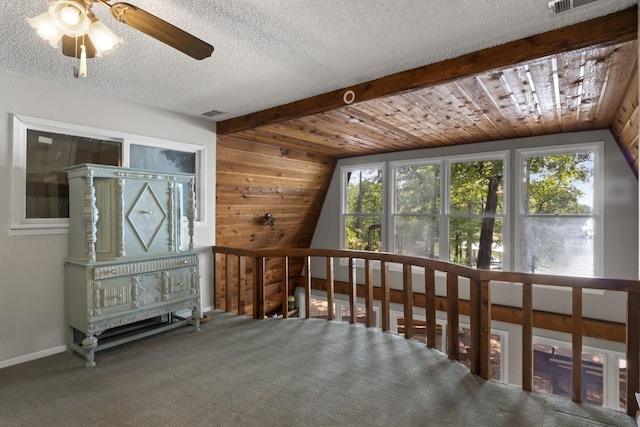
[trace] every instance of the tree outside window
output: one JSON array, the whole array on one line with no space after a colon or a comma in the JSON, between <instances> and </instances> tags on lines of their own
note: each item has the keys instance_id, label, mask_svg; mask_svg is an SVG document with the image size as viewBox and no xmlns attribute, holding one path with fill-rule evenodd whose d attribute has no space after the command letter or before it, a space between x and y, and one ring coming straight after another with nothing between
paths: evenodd
<instances>
[{"instance_id":1,"label":"tree outside window","mask_svg":"<svg viewBox=\"0 0 640 427\"><path fill-rule=\"evenodd\" d=\"M383 175L381 167L373 167L346 171L345 230L346 249L359 250L380 251L382 247Z\"/></svg>"}]
</instances>

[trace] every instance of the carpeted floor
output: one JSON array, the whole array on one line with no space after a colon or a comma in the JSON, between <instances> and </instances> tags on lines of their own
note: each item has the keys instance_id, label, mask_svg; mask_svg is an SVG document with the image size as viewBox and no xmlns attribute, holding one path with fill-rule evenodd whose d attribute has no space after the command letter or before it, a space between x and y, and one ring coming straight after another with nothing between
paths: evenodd
<instances>
[{"instance_id":1,"label":"carpeted floor","mask_svg":"<svg viewBox=\"0 0 640 427\"><path fill-rule=\"evenodd\" d=\"M312 319L277 319L257 321L232 314L216 313L198 334L188 327L96 353L96 368L83 368L84 359L75 354L62 353L0 370L0 426L169 426L480 426L635 426L635 421L623 413L536 393L525 393L518 388L474 377L461 365L419 343L397 335L346 323Z\"/></svg>"}]
</instances>

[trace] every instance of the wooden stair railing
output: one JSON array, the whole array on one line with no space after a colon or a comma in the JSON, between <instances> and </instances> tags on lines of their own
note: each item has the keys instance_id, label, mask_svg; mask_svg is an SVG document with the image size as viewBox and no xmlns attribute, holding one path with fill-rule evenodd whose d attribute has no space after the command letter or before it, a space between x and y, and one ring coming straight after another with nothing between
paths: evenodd
<instances>
[{"instance_id":1,"label":"wooden stair railing","mask_svg":"<svg viewBox=\"0 0 640 427\"><path fill-rule=\"evenodd\" d=\"M311 258L326 258L326 285L329 321L334 319L333 304L335 294L334 259L348 259L349 281L346 285L350 309L350 323L356 323L356 299L359 286L364 288L366 328L374 325L373 301L376 292L381 303L382 331L390 330L390 298L389 263L402 265L402 301L404 312L404 334L406 338L413 338L413 326L411 321L416 297L425 300L427 347L436 348L436 310L435 271L446 274L446 288L445 307L448 325L446 338L449 358L460 361L458 326L460 301L458 294L460 278L467 278L470 283L469 315L470 319L470 371L484 379L490 379L490 339L492 314L491 281L522 285L522 389L532 391L533 375L533 331L534 325L533 294L534 286L566 287L572 289L572 312L571 318L572 354L573 360L582 360L582 341L587 320L582 315L583 289L610 290L627 293L626 351L627 365L627 413L634 417L639 408L633 393L640 391L640 280L630 280L560 276L473 269L469 267L432 259L376 252L318 249L280 249L248 250L213 246L213 289L220 289L216 285L218 280L224 280L225 298L225 311L233 311L234 282L237 295L237 314L245 314L244 287L249 259L253 266L253 318L260 319L265 318L265 295L266 259L281 258L283 279L282 300L282 317L288 317L287 302L289 292L289 263L292 258L303 259L304 272L305 316L310 317L312 283ZM579 403L582 398L582 363L572 363L572 400ZM417 294L413 291L412 272L416 267L424 270L425 294ZM380 287L374 287L373 261L380 262ZM358 285L356 260L364 260L364 280ZM218 270L224 265L224 274Z\"/></svg>"}]
</instances>

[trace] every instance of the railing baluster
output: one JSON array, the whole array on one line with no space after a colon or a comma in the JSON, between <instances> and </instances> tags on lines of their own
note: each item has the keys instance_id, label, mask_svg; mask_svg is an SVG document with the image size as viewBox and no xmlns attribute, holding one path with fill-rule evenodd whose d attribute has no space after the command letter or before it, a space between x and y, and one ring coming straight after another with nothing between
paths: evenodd
<instances>
[{"instance_id":1,"label":"railing baluster","mask_svg":"<svg viewBox=\"0 0 640 427\"><path fill-rule=\"evenodd\" d=\"M350 323L355 324L357 320L356 314L356 310L357 288L356 265L353 258L350 257L348 260L349 270L349 294L350 316Z\"/></svg>"},{"instance_id":2,"label":"railing baluster","mask_svg":"<svg viewBox=\"0 0 640 427\"><path fill-rule=\"evenodd\" d=\"M328 311L327 316L327 320L334 320L334 295L335 291L334 286L334 272L333 257L327 257L326 260L327 300Z\"/></svg>"},{"instance_id":3,"label":"railing baluster","mask_svg":"<svg viewBox=\"0 0 640 427\"><path fill-rule=\"evenodd\" d=\"M283 285L282 307L283 318L289 318L288 314L289 310L288 307L289 285L289 257L287 256L282 257Z\"/></svg>"},{"instance_id":4,"label":"railing baluster","mask_svg":"<svg viewBox=\"0 0 640 427\"><path fill-rule=\"evenodd\" d=\"M582 289L578 288L573 288L572 297L572 383L572 400L575 402L582 402Z\"/></svg>"},{"instance_id":5,"label":"railing baluster","mask_svg":"<svg viewBox=\"0 0 640 427\"><path fill-rule=\"evenodd\" d=\"M305 283L305 317L310 319L311 299L312 280L311 275L311 256L305 256L304 260L306 272Z\"/></svg>"},{"instance_id":6,"label":"railing baluster","mask_svg":"<svg viewBox=\"0 0 640 427\"><path fill-rule=\"evenodd\" d=\"M238 256L238 297L237 299L238 315L242 315L245 314L246 307L245 304L246 292L245 288L246 276L246 260L244 256Z\"/></svg>"},{"instance_id":7,"label":"railing baluster","mask_svg":"<svg viewBox=\"0 0 640 427\"><path fill-rule=\"evenodd\" d=\"M481 287L480 281L476 279L470 279L470 333L470 371L476 375L480 375L481 369L481 355L482 351L481 340Z\"/></svg>"},{"instance_id":8,"label":"railing baluster","mask_svg":"<svg viewBox=\"0 0 640 427\"><path fill-rule=\"evenodd\" d=\"M265 257L254 257L254 278L253 301L253 317L256 319L264 319L265 315L264 302L265 270Z\"/></svg>"},{"instance_id":9,"label":"railing baluster","mask_svg":"<svg viewBox=\"0 0 640 427\"><path fill-rule=\"evenodd\" d=\"M234 276L233 267L233 255L227 253L225 256L226 279L225 298L225 312L233 312L233 280Z\"/></svg>"},{"instance_id":10,"label":"railing baluster","mask_svg":"<svg viewBox=\"0 0 640 427\"><path fill-rule=\"evenodd\" d=\"M522 388L526 391L532 391L533 381L533 319L532 296L532 285L528 283L523 283L522 292L522 350L523 354L522 361Z\"/></svg>"},{"instance_id":11,"label":"railing baluster","mask_svg":"<svg viewBox=\"0 0 640 427\"><path fill-rule=\"evenodd\" d=\"M480 377L488 381L491 375L491 360L490 356L491 342L491 286L489 281L481 279L480 284L480 340L479 344L480 368Z\"/></svg>"},{"instance_id":12,"label":"railing baluster","mask_svg":"<svg viewBox=\"0 0 640 427\"><path fill-rule=\"evenodd\" d=\"M389 330L390 326L390 298L389 275L389 265L385 261L381 261L380 265L381 275L381 286L382 324L382 330L385 331Z\"/></svg>"},{"instance_id":13,"label":"railing baluster","mask_svg":"<svg viewBox=\"0 0 640 427\"><path fill-rule=\"evenodd\" d=\"M404 334L407 339L413 338L413 297L412 274L412 266L408 264L403 264L403 293L404 315Z\"/></svg>"},{"instance_id":14,"label":"railing baluster","mask_svg":"<svg viewBox=\"0 0 640 427\"><path fill-rule=\"evenodd\" d=\"M365 259L365 299L366 327L374 327L373 296L373 274L372 267L371 263L369 259Z\"/></svg>"},{"instance_id":15,"label":"railing baluster","mask_svg":"<svg viewBox=\"0 0 640 427\"><path fill-rule=\"evenodd\" d=\"M427 348L437 348L436 341L437 336L436 313L436 307L435 302L436 298L435 289L435 271L429 268L425 268L425 275L426 317Z\"/></svg>"},{"instance_id":16,"label":"railing baluster","mask_svg":"<svg viewBox=\"0 0 640 427\"><path fill-rule=\"evenodd\" d=\"M627 382L626 386L627 402L626 409L628 415L635 417L638 410L638 403L634 394L640 390L640 295L637 287L628 293L627 324L627 351L626 355L627 361Z\"/></svg>"},{"instance_id":17,"label":"railing baluster","mask_svg":"<svg viewBox=\"0 0 640 427\"><path fill-rule=\"evenodd\" d=\"M213 280L211 292L211 295L214 296L213 299L214 309L221 308L216 305L216 298L215 298L219 282L218 281L219 268L218 267L219 252L217 251L215 245L212 250L212 276Z\"/></svg>"},{"instance_id":18,"label":"railing baluster","mask_svg":"<svg viewBox=\"0 0 640 427\"><path fill-rule=\"evenodd\" d=\"M459 326L458 289L458 276L451 273L447 273L447 320L448 324L447 339L447 351L450 359L460 360L459 343Z\"/></svg>"}]
</instances>

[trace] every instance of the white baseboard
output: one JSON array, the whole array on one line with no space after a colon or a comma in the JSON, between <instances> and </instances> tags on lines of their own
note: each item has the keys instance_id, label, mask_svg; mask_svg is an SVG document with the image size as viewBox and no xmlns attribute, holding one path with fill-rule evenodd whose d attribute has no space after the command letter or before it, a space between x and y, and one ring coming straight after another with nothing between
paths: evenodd
<instances>
[{"instance_id":1,"label":"white baseboard","mask_svg":"<svg viewBox=\"0 0 640 427\"><path fill-rule=\"evenodd\" d=\"M38 352L25 355L3 361L0 361L0 369L3 368L34 360L52 355L58 353L65 352L67 347L63 345L44 350Z\"/></svg>"}]
</instances>

